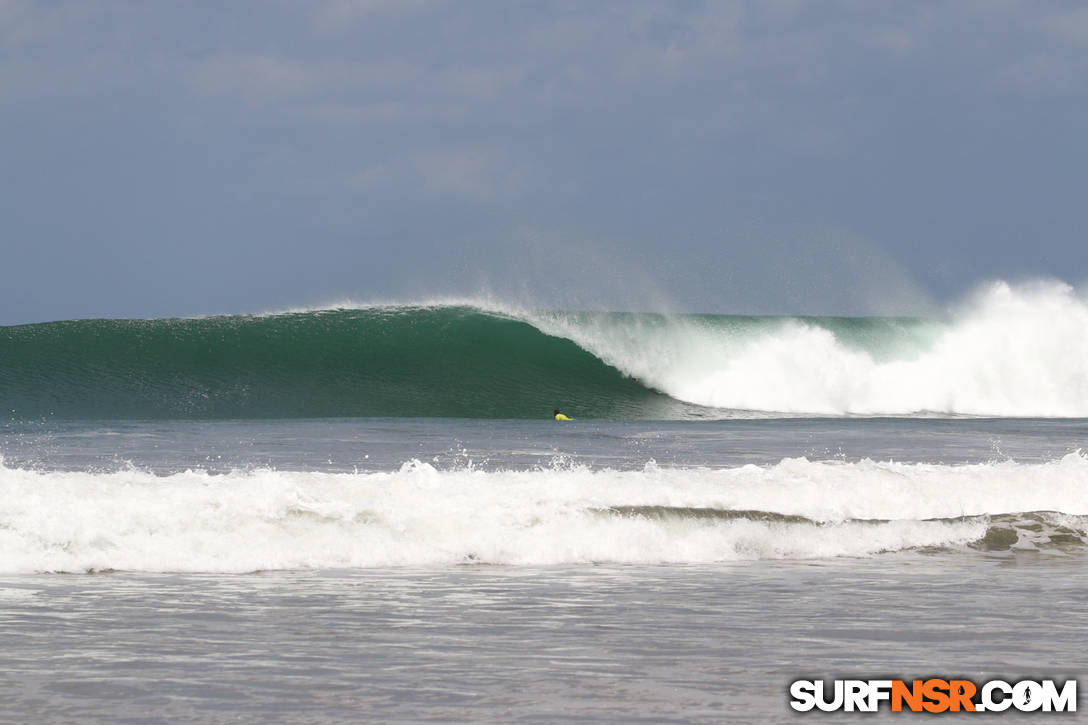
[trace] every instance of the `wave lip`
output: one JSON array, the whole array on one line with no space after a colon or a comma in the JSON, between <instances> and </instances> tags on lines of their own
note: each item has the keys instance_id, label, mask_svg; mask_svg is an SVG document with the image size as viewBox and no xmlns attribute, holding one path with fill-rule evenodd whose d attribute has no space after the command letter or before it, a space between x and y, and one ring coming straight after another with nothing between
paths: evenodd
<instances>
[{"instance_id":1,"label":"wave lip","mask_svg":"<svg viewBox=\"0 0 1088 725\"><path fill-rule=\"evenodd\" d=\"M955 466L864 461L856 463L786 459L775 465L722 469L646 467L632 472L574 467L524 471L443 470L414 461L388 473L344 474L259 470L216 475L194 470L162 477L139 471L109 473L46 472L0 467L0 573L57 571L244 572L263 570L454 565L472 563L533 566L598 562L648 564L854 557L935 550L999 556L1029 550L1055 556L1084 556L1088 539L1088 457L1075 453L1045 464L1004 463Z\"/></svg>"}]
</instances>

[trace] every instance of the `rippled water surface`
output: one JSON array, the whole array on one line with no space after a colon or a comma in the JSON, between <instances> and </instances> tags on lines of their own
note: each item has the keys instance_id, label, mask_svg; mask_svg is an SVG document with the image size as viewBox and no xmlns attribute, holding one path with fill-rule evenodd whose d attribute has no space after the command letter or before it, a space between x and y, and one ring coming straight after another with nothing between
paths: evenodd
<instances>
[{"instance_id":1,"label":"rippled water surface","mask_svg":"<svg viewBox=\"0 0 1088 725\"><path fill-rule=\"evenodd\" d=\"M229 723L420 722L795 723L786 693L793 679L962 677L967 679L1080 678L1082 696L1086 676L1088 458L1081 452L1088 430L1084 420L825 419L682 422L368 420L55 422L8 423L0 439L0 723ZM1036 713L1031 723L1077 719Z\"/></svg>"},{"instance_id":2,"label":"rippled water surface","mask_svg":"<svg viewBox=\"0 0 1088 725\"><path fill-rule=\"evenodd\" d=\"M872 560L749 563L704 567L463 567L439 570L285 572L230 576L108 574L0 577L0 718L14 722L613 722L796 722L787 704L787 683L799 677L960 675L968 678L1088 675L1082 625L1088 612L1088 575L1079 562L1029 557L969 559L911 554Z\"/></svg>"}]
</instances>

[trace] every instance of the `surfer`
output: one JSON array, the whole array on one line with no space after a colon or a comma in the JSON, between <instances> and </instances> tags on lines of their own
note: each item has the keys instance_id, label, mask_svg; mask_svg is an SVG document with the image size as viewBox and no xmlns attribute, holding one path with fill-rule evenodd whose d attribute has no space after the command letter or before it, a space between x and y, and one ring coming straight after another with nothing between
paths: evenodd
<instances>
[{"instance_id":1,"label":"surfer","mask_svg":"<svg viewBox=\"0 0 1088 725\"><path fill-rule=\"evenodd\" d=\"M570 421L575 419L571 418L564 414L557 408L553 410L553 416L556 421Z\"/></svg>"}]
</instances>

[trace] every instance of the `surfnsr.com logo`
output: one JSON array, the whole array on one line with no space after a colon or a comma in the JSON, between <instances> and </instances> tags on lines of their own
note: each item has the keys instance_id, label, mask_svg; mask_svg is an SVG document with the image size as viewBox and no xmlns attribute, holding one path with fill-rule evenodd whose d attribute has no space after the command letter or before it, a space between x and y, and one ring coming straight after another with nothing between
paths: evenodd
<instances>
[{"instance_id":1,"label":"surfnsr.com logo","mask_svg":"<svg viewBox=\"0 0 1088 725\"><path fill-rule=\"evenodd\" d=\"M903 711L937 713L954 712L1075 712L1077 708L1077 680L1071 678L1060 685L1054 680L1023 680L1011 683L1003 680L992 680L979 684L967 680L930 678L923 680L870 680L850 679L829 681L817 680L797 680L790 684L790 706L798 712L813 711L877 712L885 702L894 713Z\"/></svg>"}]
</instances>

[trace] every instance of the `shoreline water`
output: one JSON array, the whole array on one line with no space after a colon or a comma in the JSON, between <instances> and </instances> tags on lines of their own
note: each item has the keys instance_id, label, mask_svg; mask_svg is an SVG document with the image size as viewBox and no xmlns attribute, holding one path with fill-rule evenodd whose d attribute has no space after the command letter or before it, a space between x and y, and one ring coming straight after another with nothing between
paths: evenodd
<instances>
[{"instance_id":1,"label":"shoreline water","mask_svg":"<svg viewBox=\"0 0 1088 725\"><path fill-rule=\"evenodd\" d=\"M126 574L0 576L0 608L5 634L0 666L7 674L0 691L5 721L136 723L159 721L236 722L662 722L693 723L794 722L787 695L789 682L797 678L963 676L971 679L1086 678L1088 661L1080 641L1088 575L1079 561L1031 556L972 559L914 554L865 559L743 563L707 566L462 567L212 575Z\"/></svg>"},{"instance_id":2,"label":"shoreline water","mask_svg":"<svg viewBox=\"0 0 1088 725\"><path fill-rule=\"evenodd\" d=\"M46 723L275 722L795 722L787 700L791 680L847 677L1082 678L1088 674L1080 627L1088 597L1084 493L1086 420L801 418L780 420L672 421L478 421L451 419L339 419L235 421L8 421L0 431L0 540L8 568L0 577L0 721ZM991 513L961 521L967 507Z\"/></svg>"}]
</instances>

